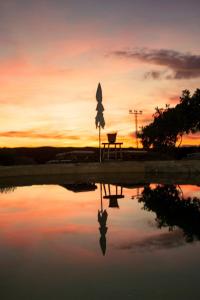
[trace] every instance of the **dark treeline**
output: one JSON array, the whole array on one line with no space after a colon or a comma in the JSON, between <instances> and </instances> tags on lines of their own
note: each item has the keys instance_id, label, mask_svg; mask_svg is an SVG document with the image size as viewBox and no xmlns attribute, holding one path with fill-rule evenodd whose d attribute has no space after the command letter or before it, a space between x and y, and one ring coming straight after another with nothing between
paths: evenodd
<instances>
[{"instance_id":1,"label":"dark treeline","mask_svg":"<svg viewBox=\"0 0 200 300\"><path fill-rule=\"evenodd\" d=\"M16 188L15 186L0 186L0 193L3 193L1 194L5 193L6 194L7 193L14 192Z\"/></svg>"},{"instance_id":2,"label":"dark treeline","mask_svg":"<svg viewBox=\"0 0 200 300\"><path fill-rule=\"evenodd\" d=\"M70 151L77 150L77 148L72 147L40 147L32 148L20 147L18 148L0 148L0 165L11 165L42 164L46 163L49 161L55 159L57 154L62 153L69 153ZM89 147L84 147L86 148L78 148L79 149L90 150L94 150L94 152L98 154L97 149Z\"/></svg>"},{"instance_id":3,"label":"dark treeline","mask_svg":"<svg viewBox=\"0 0 200 300\"><path fill-rule=\"evenodd\" d=\"M150 185L145 186L140 198L139 201L144 204L143 209L154 212L157 215L155 220L159 228L165 227L169 227L169 230L173 230L175 226L183 230L184 235L187 242L191 242L195 240L200 240L200 199L195 197L194 198L188 197L189 198L184 198L181 190L174 185L158 185L152 189Z\"/></svg>"},{"instance_id":4,"label":"dark treeline","mask_svg":"<svg viewBox=\"0 0 200 300\"><path fill-rule=\"evenodd\" d=\"M67 147L42 147L32 148L20 147L18 148L0 148L0 165L18 165L39 164L43 164L55 159L57 159L57 155L61 153L66 153L66 158L70 157L69 152L79 150L93 151L95 154L91 155L87 161L99 161L99 149L90 147L81 148ZM128 152L126 154L126 150L133 150L133 148L128 148L124 149L123 160L161 160L174 159L179 159L183 158L187 156L187 154L200 151L200 147L185 147L181 148L176 148L167 152L163 153L164 152L158 152L151 148L146 154L138 156ZM82 155L82 161L84 161L84 157Z\"/></svg>"},{"instance_id":5,"label":"dark treeline","mask_svg":"<svg viewBox=\"0 0 200 300\"><path fill-rule=\"evenodd\" d=\"M195 133L200 131L200 89L197 89L192 96L188 90L183 91L179 104L172 108L167 105L165 109L156 108L156 112L153 116L154 118L153 122L146 126L142 128L141 132L138 135L145 149L153 148L163 150L161 149L166 149L175 148L176 145L181 146L182 136L185 134Z\"/></svg>"}]
</instances>

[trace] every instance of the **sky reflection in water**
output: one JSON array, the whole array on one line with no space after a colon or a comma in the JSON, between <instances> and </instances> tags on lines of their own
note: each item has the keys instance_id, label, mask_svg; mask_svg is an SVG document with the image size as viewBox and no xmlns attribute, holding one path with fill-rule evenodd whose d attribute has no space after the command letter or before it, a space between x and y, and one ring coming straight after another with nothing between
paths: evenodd
<instances>
[{"instance_id":1,"label":"sky reflection in water","mask_svg":"<svg viewBox=\"0 0 200 300\"><path fill-rule=\"evenodd\" d=\"M124 299L189 299L195 299L200 291L198 280L198 274L200 266L199 252L200 246L198 239L198 228L189 228L194 225L185 221L186 232L194 234L194 241L188 241L187 237L180 226L164 226L158 229L158 217L155 212L143 209L144 205L150 205L146 202L138 201L136 196L144 191L143 187L117 189L125 196L118 199L119 208L109 207L114 205L105 196L105 190L109 194L108 185L102 186L103 206L109 216L102 221L98 220L98 212L101 208L100 193L100 185L96 184L96 189L89 192L80 192L76 193L62 186L51 185L47 186L17 187L14 192L0 193L0 276L2 299ZM200 197L200 188L195 186L174 187L180 197ZM169 222L168 214L164 215L159 211L162 217L162 221ZM116 187L110 186L110 194L116 194ZM181 216L175 216L178 224L182 224ZM151 185L150 189L155 193L156 185Z\"/></svg>"}]
</instances>

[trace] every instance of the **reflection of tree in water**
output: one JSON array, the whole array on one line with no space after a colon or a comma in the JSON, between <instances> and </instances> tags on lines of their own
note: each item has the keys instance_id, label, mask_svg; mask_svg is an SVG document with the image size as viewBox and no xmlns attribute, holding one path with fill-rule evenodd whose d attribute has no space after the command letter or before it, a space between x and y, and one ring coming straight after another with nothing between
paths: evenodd
<instances>
[{"instance_id":1,"label":"reflection of tree in water","mask_svg":"<svg viewBox=\"0 0 200 300\"><path fill-rule=\"evenodd\" d=\"M15 192L13 191L17 188L14 186L0 186L0 193L6 193Z\"/></svg>"},{"instance_id":2,"label":"reflection of tree in water","mask_svg":"<svg viewBox=\"0 0 200 300\"><path fill-rule=\"evenodd\" d=\"M147 185L142 192L138 202L143 202L145 210L152 211L156 213L156 221L159 228L164 227L169 227L169 230L173 230L175 226L180 227L183 231L187 242L191 242L195 240L200 240L200 199L196 197L192 198L191 197L183 198L181 191L177 189L176 185L158 185L154 188L151 188L150 185Z\"/></svg>"}]
</instances>

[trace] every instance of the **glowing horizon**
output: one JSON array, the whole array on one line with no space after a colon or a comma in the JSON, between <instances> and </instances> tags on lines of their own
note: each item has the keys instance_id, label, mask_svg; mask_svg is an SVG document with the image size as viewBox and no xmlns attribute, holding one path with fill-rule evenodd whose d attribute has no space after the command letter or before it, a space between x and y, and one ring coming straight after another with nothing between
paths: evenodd
<instances>
[{"instance_id":1,"label":"glowing horizon","mask_svg":"<svg viewBox=\"0 0 200 300\"><path fill-rule=\"evenodd\" d=\"M198 13L200 5L197 1L176 1L176 3L156 3L152 0L141 0L139 4L128 0L123 2L114 0L97 2L89 0L79 1L28 1L9 0L0 4L0 24L2 29L0 33L1 48L0 53L0 96L1 112L0 147L41 146L73 146L77 147L88 146L98 146L98 133L95 127L96 103L95 97L97 85L101 82L103 93L104 114L106 126L102 133L102 138L106 140L106 134L111 131L118 131L118 140L123 141L125 147L136 145L133 136L135 130L133 116L129 115L129 109L143 110L143 115L139 117L139 126L143 126L151 122L155 106L164 107L166 103L175 106L184 89L189 89L192 93L199 87L200 67L199 37L198 32L200 24ZM185 136L182 144L199 145L199 134L191 136ZM187 10L187 21L184 17Z\"/></svg>"}]
</instances>

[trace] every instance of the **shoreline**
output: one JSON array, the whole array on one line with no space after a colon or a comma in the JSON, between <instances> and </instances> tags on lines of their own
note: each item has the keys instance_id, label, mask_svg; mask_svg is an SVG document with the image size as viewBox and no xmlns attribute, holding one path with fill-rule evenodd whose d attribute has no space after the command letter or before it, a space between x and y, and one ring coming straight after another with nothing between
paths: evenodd
<instances>
[{"instance_id":1,"label":"shoreline","mask_svg":"<svg viewBox=\"0 0 200 300\"><path fill-rule=\"evenodd\" d=\"M185 160L175 161L169 160L171 161L138 161L140 162L132 161L117 161L98 163L80 163L58 164L31 165L17 166L0 166L0 186L9 185L21 186L39 184L58 184L80 182L95 182L97 183L102 182L113 183L142 184L150 183L183 184L191 184L200 185L200 160Z\"/></svg>"}]
</instances>

